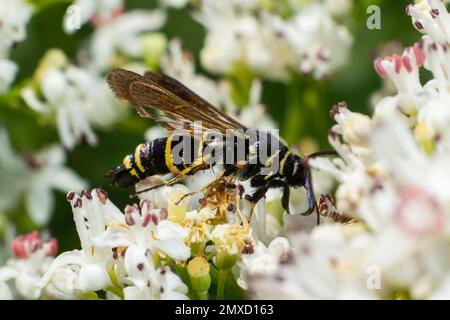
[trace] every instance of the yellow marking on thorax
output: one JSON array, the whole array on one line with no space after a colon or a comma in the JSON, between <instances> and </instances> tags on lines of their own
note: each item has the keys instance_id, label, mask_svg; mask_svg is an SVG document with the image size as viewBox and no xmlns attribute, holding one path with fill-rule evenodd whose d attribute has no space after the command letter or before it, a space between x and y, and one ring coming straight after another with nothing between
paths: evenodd
<instances>
[{"instance_id":1,"label":"yellow marking on thorax","mask_svg":"<svg viewBox=\"0 0 450 320\"><path fill-rule=\"evenodd\" d=\"M264 165L266 167L270 167L272 165L273 161L277 155L278 155L280 151L278 149L276 152L267 159Z\"/></svg>"},{"instance_id":2,"label":"yellow marking on thorax","mask_svg":"<svg viewBox=\"0 0 450 320\"><path fill-rule=\"evenodd\" d=\"M169 135L166 142L165 151L165 163L169 170L171 172L175 174L180 173L180 170L173 164L172 153L172 149L171 147L173 135L171 135L173 134Z\"/></svg>"},{"instance_id":3,"label":"yellow marking on thorax","mask_svg":"<svg viewBox=\"0 0 450 320\"><path fill-rule=\"evenodd\" d=\"M291 151L288 151L283 158L280 163L280 175L283 175L284 171L284 166L287 159L291 153Z\"/></svg>"},{"instance_id":4,"label":"yellow marking on thorax","mask_svg":"<svg viewBox=\"0 0 450 320\"><path fill-rule=\"evenodd\" d=\"M145 172L145 168L142 165L140 155L140 150L142 146L142 144L140 144L136 147L134 156L135 162L139 170L143 173Z\"/></svg>"}]
</instances>

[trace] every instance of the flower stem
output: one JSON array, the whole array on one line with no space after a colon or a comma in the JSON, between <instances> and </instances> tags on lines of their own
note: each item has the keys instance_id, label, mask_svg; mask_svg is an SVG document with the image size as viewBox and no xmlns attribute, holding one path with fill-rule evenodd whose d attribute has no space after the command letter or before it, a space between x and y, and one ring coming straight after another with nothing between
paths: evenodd
<instances>
[{"instance_id":1,"label":"flower stem","mask_svg":"<svg viewBox=\"0 0 450 320\"><path fill-rule=\"evenodd\" d=\"M219 269L218 283L217 286L217 294L216 299L219 300L224 300L224 290L226 281L228 274L229 269Z\"/></svg>"},{"instance_id":2,"label":"flower stem","mask_svg":"<svg viewBox=\"0 0 450 320\"><path fill-rule=\"evenodd\" d=\"M208 300L207 293L207 291L202 291L204 292L196 292L199 300Z\"/></svg>"},{"instance_id":3,"label":"flower stem","mask_svg":"<svg viewBox=\"0 0 450 320\"><path fill-rule=\"evenodd\" d=\"M290 146L296 143L300 132L302 131L304 123L303 124L302 109L305 106L302 106L301 92L302 92L300 87L295 79L293 79L287 89L286 96L287 94L287 105L285 118L283 126L284 132L283 136Z\"/></svg>"}]
</instances>

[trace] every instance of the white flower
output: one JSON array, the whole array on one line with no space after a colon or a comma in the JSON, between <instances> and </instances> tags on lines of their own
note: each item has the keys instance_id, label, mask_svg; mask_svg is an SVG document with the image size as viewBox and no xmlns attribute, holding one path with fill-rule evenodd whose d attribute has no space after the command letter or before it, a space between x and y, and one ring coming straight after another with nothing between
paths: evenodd
<instances>
[{"instance_id":1,"label":"white flower","mask_svg":"<svg viewBox=\"0 0 450 320\"><path fill-rule=\"evenodd\" d=\"M160 10L133 10L120 15L111 22L97 28L92 37L92 41L89 50L91 56L85 64L94 70L102 72L110 69L117 64L120 59L120 55L124 55L130 59L141 58L144 52L141 37L143 33L156 30L162 27L165 21L166 17L164 12Z\"/></svg>"},{"instance_id":2,"label":"white flower","mask_svg":"<svg viewBox=\"0 0 450 320\"><path fill-rule=\"evenodd\" d=\"M78 288L79 268L80 267L68 265L60 268L56 270L52 276L51 280L45 287L45 289L42 294L43 298L48 298L62 300L66 300L79 299L83 297L83 292Z\"/></svg>"},{"instance_id":3,"label":"white flower","mask_svg":"<svg viewBox=\"0 0 450 320\"><path fill-rule=\"evenodd\" d=\"M344 268L346 260L345 248L350 245L346 240L340 226L323 225L314 229L310 235L302 232L295 234L290 240L293 250L287 254L280 255L276 269L269 268L263 272L259 272L248 276L249 290L253 297L259 299L332 299L371 298L372 294L362 286L358 287L358 281L365 286L365 279L359 279L357 275L362 270L356 270L351 273L347 274ZM274 254L266 256L271 266L275 267Z\"/></svg>"},{"instance_id":4,"label":"white flower","mask_svg":"<svg viewBox=\"0 0 450 320\"><path fill-rule=\"evenodd\" d=\"M75 10L68 10L64 18L63 25L65 33L72 34L80 27L90 21L96 26L100 26L109 22L121 14L123 10L124 5L122 0L75 0L72 5ZM74 27L74 19L79 19L79 26ZM76 14L80 14L80 16L73 16Z\"/></svg>"},{"instance_id":5,"label":"white flower","mask_svg":"<svg viewBox=\"0 0 450 320\"><path fill-rule=\"evenodd\" d=\"M0 282L0 300L12 300L13 298L13 294L10 289L8 285L6 283L2 282Z\"/></svg>"},{"instance_id":6,"label":"white flower","mask_svg":"<svg viewBox=\"0 0 450 320\"><path fill-rule=\"evenodd\" d=\"M160 252L176 260L187 260L190 256L190 249L185 245L183 240L187 235L188 231L167 219L167 210L161 209L151 209L149 201L143 200L140 204L140 208L136 205L126 207L124 216L113 225L109 226L107 230L95 240L98 246L110 248L138 246L154 253Z\"/></svg>"},{"instance_id":7,"label":"white flower","mask_svg":"<svg viewBox=\"0 0 450 320\"><path fill-rule=\"evenodd\" d=\"M21 0L1 0L0 3L0 66L0 94L6 91L12 83L17 72L18 67L13 61L8 60L10 51L15 43L23 41L26 36L26 26L32 15L32 6Z\"/></svg>"},{"instance_id":8,"label":"white flower","mask_svg":"<svg viewBox=\"0 0 450 320\"><path fill-rule=\"evenodd\" d=\"M26 26L32 14L32 6L21 0L0 0L0 18L1 22L0 35L0 58L8 57L8 51L10 50L14 43L20 42L24 40L26 36Z\"/></svg>"},{"instance_id":9,"label":"white flower","mask_svg":"<svg viewBox=\"0 0 450 320\"><path fill-rule=\"evenodd\" d=\"M6 211L14 208L18 203L21 197L24 197L27 211L34 222L40 225L46 225L50 218L53 210L54 202L52 190L56 190L66 192L71 189L81 190L86 186L86 182L77 176L74 171L64 166L66 159L64 151L61 147L57 145L51 146L37 153L24 156L20 156L11 148L7 132L5 128L0 128L0 171L2 175L0 198L0 208Z\"/></svg>"},{"instance_id":10,"label":"white flower","mask_svg":"<svg viewBox=\"0 0 450 320\"><path fill-rule=\"evenodd\" d=\"M296 58L290 66L302 73L311 73L317 78L327 77L331 73L346 62L352 42L352 36L346 27L338 24L322 5L314 3L296 11L293 17L286 21L276 16L270 15L267 16L267 21L285 40L289 48L293 53Z\"/></svg>"},{"instance_id":11,"label":"white flower","mask_svg":"<svg viewBox=\"0 0 450 320\"><path fill-rule=\"evenodd\" d=\"M253 250L253 239L250 235L251 230L249 226L244 221L243 225L233 224L220 224L215 227L211 234L211 238L217 250L225 252L229 255L239 255Z\"/></svg>"},{"instance_id":12,"label":"white flower","mask_svg":"<svg viewBox=\"0 0 450 320\"><path fill-rule=\"evenodd\" d=\"M442 1L421 1L408 9L416 27L426 34L421 43L405 49L402 54L375 60L375 69L381 76L391 79L397 88L397 93L378 102L373 116L369 117L351 112L342 103L333 107L332 114L337 123L330 132L329 141L340 156L334 159L316 158L309 161L312 167L330 174L339 182L336 192L336 209L330 196L322 196L319 208L322 214L334 215L335 220L345 224L327 224L314 228L309 235L303 229L289 232L293 253L272 270L272 276L248 277L249 290L257 298L388 298L397 297L404 293L414 299L448 297L448 272L450 257L447 249L450 233L449 161L450 157L449 114L449 52L448 14ZM425 84L420 82L419 73L421 65L432 72L432 79Z\"/></svg>"},{"instance_id":13,"label":"white flower","mask_svg":"<svg viewBox=\"0 0 450 320\"><path fill-rule=\"evenodd\" d=\"M245 278L257 276L273 276L277 272L280 260L285 259L290 252L290 246L287 238L277 237L266 247L262 242L258 242L254 247L253 253L243 255L241 265L240 276L237 280L238 284L244 289L248 289L248 288Z\"/></svg>"},{"instance_id":14,"label":"white flower","mask_svg":"<svg viewBox=\"0 0 450 320\"><path fill-rule=\"evenodd\" d=\"M417 4L408 6L406 13L412 17L414 26L421 32L427 34L435 41L442 43L448 42L450 35L449 31L450 29L450 16L446 8L445 3L447 1L437 0L420 0Z\"/></svg>"},{"instance_id":15,"label":"white flower","mask_svg":"<svg viewBox=\"0 0 450 320\"><path fill-rule=\"evenodd\" d=\"M196 74L194 62L192 56L187 52L182 52L181 41L178 39L174 39L170 41L167 54L163 55L160 62L162 71L168 75L176 79L190 88L194 92L206 100L214 105L218 105L220 97L218 86L214 81L203 76Z\"/></svg>"},{"instance_id":16,"label":"white flower","mask_svg":"<svg viewBox=\"0 0 450 320\"><path fill-rule=\"evenodd\" d=\"M209 222L217 216L215 211L205 207L199 210L194 210L186 212L184 224L190 231L190 232L186 239L188 243L207 243L211 238L211 233L215 227L207 222Z\"/></svg>"},{"instance_id":17,"label":"white flower","mask_svg":"<svg viewBox=\"0 0 450 320\"><path fill-rule=\"evenodd\" d=\"M36 111L54 119L56 123L61 141L66 148L73 149L76 144L86 141L89 145L96 145L97 138L91 126L105 127L110 125L119 119L125 110L114 99L103 78L96 75L84 69L68 64L63 53L57 50L50 50L43 59L36 75L44 100L43 102L31 87L27 87L22 90L22 97L29 107Z\"/></svg>"},{"instance_id":18,"label":"white flower","mask_svg":"<svg viewBox=\"0 0 450 320\"><path fill-rule=\"evenodd\" d=\"M114 293L113 289L123 290L123 299L186 299L187 287L169 268L162 266L155 269L154 260L155 254L166 254L176 260L185 260L190 257L190 249L184 244L183 240L186 236L186 231L172 222L167 220L167 209L150 209L148 200L141 200L141 210L136 206L127 206L125 216L112 204L103 190L97 188L91 192L84 192L79 196L72 192L68 194L68 199L73 207L75 224L80 238L82 249L64 253L56 258L40 282L47 295L54 298L78 298L91 291L103 290ZM118 297L111 293L109 297Z\"/></svg>"},{"instance_id":19,"label":"white flower","mask_svg":"<svg viewBox=\"0 0 450 320\"><path fill-rule=\"evenodd\" d=\"M120 221L123 216L119 209L114 206L108 198L106 192L100 189L96 189L91 192L83 192L80 196L71 191L67 197L72 207L75 223L81 244L81 250L75 250L63 253L56 257L41 280L40 285L45 288L53 281L57 281L64 269L69 266L76 270L77 276L73 291L78 290L84 293L100 290L112 285L108 272L112 267L114 261L111 249L102 248L96 245L95 238L103 234L106 226L115 221Z\"/></svg>"},{"instance_id":20,"label":"white flower","mask_svg":"<svg viewBox=\"0 0 450 320\"><path fill-rule=\"evenodd\" d=\"M364 162L348 149L346 145L341 144L336 137L331 134L329 139L330 143L336 150L341 158L336 159L320 158L310 159L310 165L315 169L324 171L333 176L340 183L336 192L337 204L338 209L343 212L350 215L360 212L365 213L365 210L356 210L365 205L364 200L367 195L377 191L377 186L378 180L372 179L368 171L364 166ZM369 219L373 221L374 217L367 217Z\"/></svg>"},{"instance_id":21,"label":"white flower","mask_svg":"<svg viewBox=\"0 0 450 320\"><path fill-rule=\"evenodd\" d=\"M402 55L394 55L383 59L377 58L374 63L375 70L383 77L389 77L393 81L397 88L398 92L395 103L400 107L403 112L410 114L412 114L417 111L420 100L424 93L419 77L419 69L425 59L424 53L418 43L412 47L405 49Z\"/></svg>"},{"instance_id":22,"label":"white flower","mask_svg":"<svg viewBox=\"0 0 450 320\"><path fill-rule=\"evenodd\" d=\"M376 114L379 118L389 114L393 110L397 108L411 117L410 121L416 126L417 139L424 145L428 144L428 148L431 148L432 141L449 135L448 125L450 121L450 113L446 107L450 93L449 87L450 81L449 73L450 67L450 60L449 45L450 35L446 26L450 25L449 15L442 1L421 1L417 4L408 6L407 13L413 17L414 25L422 32L426 34L422 39L421 43L406 49L401 56L397 55L375 60L375 69L383 77L387 77L393 81L397 88L398 92L394 97L387 97L376 106ZM433 73L433 79L422 85L419 78L419 69L422 65Z\"/></svg>"},{"instance_id":23,"label":"white flower","mask_svg":"<svg viewBox=\"0 0 450 320\"><path fill-rule=\"evenodd\" d=\"M205 41L205 45L201 52L201 60L203 65L209 70L220 73L227 73L231 71L233 67L241 61L252 69L263 72L265 68L269 69L271 64L276 61L268 50L270 41L276 41L275 37L271 33L258 19L245 10L239 11L240 5L231 1L203 1L201 11L195 14L195 18L207 28L208 32ZM271 45L276 46L273 42Z\"/></svg>"},{"instance_id":24,"label":"white flower","mask_svg":"<svg viewBox=\"0 0 450 320\"><path fill-rule=\"evenodd\" d=\"M189 299L186 295L188 290L186 285L168 268L162 266L156 269L152 260L152 255L141 246L130 246L125 253L125 268L128 275L126 279L129 285L124 288L124 298L134 300L143 299L180 300Z\"/></svg>"},{"instance_id":25,"label":"white flower","mask_svg":"<svg viewBox=\"0 0 450 320\"><path fill-rule=\"evenodd\" d=\"M171 7L175 8L180 9L186 6L186 4L190 1L188 0L158 0L159 3L164 7L164 6Z\"/></svg>"},{"instance_id":26,"label":"white flower","mask_svg":"<svg viewBox=\"0 0 450 320\"><path fill-rule=\"evenodd\" d=\"M10 60L6 59L1 59L0 57L0 94L6 91L10 86L14 80L16 74L18 69L16 64Z\"/></svg>"},{"instance_id":27,"label":"white flower","mask_svg":"<svg viewBox=\"0 0 450 320\"><path fill-rule=\"evenodd\" d=\"M344 101L333 106L331 113L337 123L338 124L332 128L337 133L342 135L343 140L355 146L364 147L367 145L367 141L371 132L372 126L371 120L368 116L357 113L352 112L347 109L347 105Z\"/></svg>"},{"instance_id":28,"label":"white flower","mask_svg":"<svg viewBox=\"0 0 450 320\"><path fill-rule=\"evenodd\" d=\"M289 69L302 73L313 73L316 78L323 78L346 61L352 38L346 27L338 24L329 13L334 10L329 10L326 5L317 1L298 6L293 3L289 3L289 9L293 12L292 17L285 19L274 10L270 11L266 9L264 3L250 2L246 4L232 1L203 1L200 12L195 13L195 17L208 31L204 47L201 52L201 61L206 68L216 73L233 73L236 68L245 67L265 77L281 80L286 80L289 76Z\"/></svg>"},{"instance_id":29,"label":"white flower","mask_svg":"<svg viewBox=\"0 0 450 320\"><path fill-rule=\"evenodd\" d=\"M135 184L136 192L140 192L138 195L140 200L146 200L151 207L155 209L166 209L170 212L171 211L170 204L176 200L172 201L174 197L188 193L189 189L185 185L178 184L171 186L164 186L145 192L141 192L141 191L154 186L163 184L165 181L164 179L158 176L151 176ZM177 208L186 211L191 205L190 198L187 196Z\"/></svg>"},{"instance_id":30,"label":"white flower","mask_svg":"<svg viewBox=\"0 0 450 320\"><path fill-rule=\"evenodd\" d=\"M183 241L187 234L186 230L167 219L167 209L151 209L148 200L141 200L141 210L136 206L128 206L125 210L125 215L108 200L106 192L100 189L95 189L91 192L82 192L80 196L71 191L67 197L73 208L74 219L81 244L81 250L75 250L63 253L55 258L45 274L39 282L39 286L44 290L46 296L61 299L81 298L92 291L105 290L110 298L141 299L186 299L187 287L168 267L154 265L154 259L161 258L168 256L176 261L187 260L190 256L190 248L185 245Z\"/></svg>"},{"instance_id":31,"label":"white flower","mask_svg":"<svg viewBox=\"0 0 450 320\"><path fill-rule=\"evenodd\" d=\"M8 297L8 290L5 285L6 281L13 280L15 288L22 298L31 299L38 299L42 292L38 286L38 282L49 266L57 250L57 242L55 238L48 241L43 241L37 231L17 237L12 243L12 250L15 256L9 260L6 265L0 268L0 285L2 289L4 297Z\"/></svg>"}]
</instances>

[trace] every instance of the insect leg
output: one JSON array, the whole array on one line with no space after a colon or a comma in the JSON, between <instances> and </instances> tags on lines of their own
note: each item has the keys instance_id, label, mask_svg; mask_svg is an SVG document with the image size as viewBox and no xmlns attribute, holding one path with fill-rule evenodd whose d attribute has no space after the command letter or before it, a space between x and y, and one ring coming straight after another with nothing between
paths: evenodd
<instances>
[{"instance_id":1,"label":"insect leg","mask_svg":"<svg viewBox=\"0 0 450 320\"><path fill-rule=\"evenodd\" d=\"M252 204L248 220L248 222L250 222L253 214L253 212L257 204L265 195L269 189L270 186L268 184L260 187L250 196L248 200L252 203Z\"/></svg>"},{"instance_id":2,"label":"insect leg","mask_svg":"<svg viewBox=\"0 0 450 320\"><path fill-rule=\"evenodd\" d=\"M161 184L157 185L147 188L140 190L130 196L130 198L134 198L135 197L139 194L150 191L156 189L166 186L170 186L180 182L185 178L185 175L182 175L180 174Z\"/></svg>"},{"instance_id":3,"label":"insect leg","mask_svg":"<svg viewBox=\"0 0 450 320\"><path fill-rule=\"evenodd\" d=\"M177 205L185 198L189 196L191 196L203 191L209 187L214 184L218 181L223 178L224 174L224 172L221 172L214 180L203 186L191 192L187 193L180 197L180 198L175 204Z\"/></svg>"},{"instance_id":4,"label":"insect leg","mask_svg":"<svg viewBox=\"0 0 450 320\"><path fill-rule=\"evenodd\" d=\"M196 164L191 167L184 169L181 173L162 184L154 186L141 190L130 196L132 198L136 196L141 193L156 189L165 186L171 186L175 184L179 183L184 180L186 176L191 175L195 173L200 170L205 168L205 164L201 162ZM178 200L181 201L182 199Z\"/></svg>"},{"instance_id":5,"label":"insect leg","mask_svg":"<svg viewBox=\"0 0 450 320\"><path fill-rule=\"evenodd\" d=\"M308 203L308 210L301 214L304 215L308 215L312 213L315 209L317 209L317 205L315 199L312 182L311 172L309 168L305 168L305 188L307 193ZM318 210L316 210L317 214L317 224L321 223L320 222L320 215L318 211Z\"/></svg>"},{"instance_id":6,"label":"insect leg","mask_svg":"<svg viewBox=\"0 0 450 320\"><path fill-rule=\"evenodd\" d=\"M283 188L283 192L281 201L283 209L285 209L288 214L290 214L289 206L290 194L290 188L289 184L285 181L281 180L271 180L269 184L269 188Z\"/></svg>"},{"instance_id":7,"label":"insect leg","mask_svg":"<svg viewBox=\"0 0 450 320\"><path fill-rule=\"evenodd\" d=\"M281 204L282 203L283 210L284 208L288 214L290 214L289 204L290 196L290 191L289 186L285 186L283 192Z\"/></svg>"}]
</instances>

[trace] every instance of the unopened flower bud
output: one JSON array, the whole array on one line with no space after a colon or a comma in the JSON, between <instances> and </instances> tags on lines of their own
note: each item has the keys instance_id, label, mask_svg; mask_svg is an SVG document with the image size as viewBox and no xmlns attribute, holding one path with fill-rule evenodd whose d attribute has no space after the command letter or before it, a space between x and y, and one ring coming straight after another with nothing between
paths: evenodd
<instances>
[{"instance_id":1,"label":"unopened flower bud","mask_svg":"<svg viewBox=\"0 0 450 320\"><path fill-rule=\"evenodd\" d=\"M68 62L67 58L65 54L62 50L58 49L49 49L43 58L40 62L35 74L35 78L37 82L41 82L44 75L49 69L54 68L62 68L67 66Z\"/></svg>"},{"instance_id":2,"label":"unopened flower bud","mask_svg":"<svg viewBox=\"0 0 450 320\"><path fill-rule=\"evenodd\" d=\"M351 144L358 145L365 145L365 141L369 135L372 127L371 121L369 117L358 113L351 113L345 120L342 125L342 131L343 139L347 142Z\"/></svg>"},{"instance_id":3,"label":"unopened flower bud","mask_svg":"<svg viewBox=\"0 0 450 320\"><path fill-rule=\"evenodd\" d=\"M215 264L219 269L223 269L226 270L230 269L235 265L237 258L236 254L230 254L224 250L219 250L216 257Z\"/></svg>"},{"instance_id":4,"label":"unopened flower bud","mask_svg":"<svg viewBox=\"0 0 450 320\"><path fill-rule=\"evenodd\" d=\"M145 59L147 66L152 70L157 68L160 60L161 55L163 54L167 46L167 40L164 34L160 33L149 33L140 37L140 43Z\"/></svg>"},{"instance_id":5,"label":"unopened flower bud","mask_svg":"<svg viewBox=\"0 0 450 320\"><path fill-rule=\"evenodd\" d=\"M210 271L210 267L208 261L204 258L200 256L196 256L190 261L187 266L187 270L189 275L193 290L199 293L206 294L210 287L211 283L211 278L209 273Z\"/></svg>"}]
</instances>

